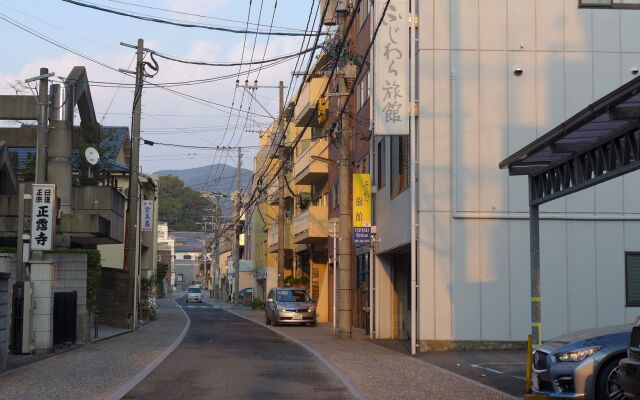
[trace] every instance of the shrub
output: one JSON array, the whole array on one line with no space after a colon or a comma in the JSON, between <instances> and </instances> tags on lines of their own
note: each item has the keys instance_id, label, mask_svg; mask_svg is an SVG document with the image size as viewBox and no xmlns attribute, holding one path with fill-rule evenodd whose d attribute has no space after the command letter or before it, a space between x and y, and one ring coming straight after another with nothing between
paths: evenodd
<instances>
[{"instance_id":1,"label":"shrub","mask_svg":"<svg viewBox=\"0 0 640 400\"><path fill-rule=\"evenodd\" d=\"M265 303L263 301L259 300L255 299L257 300L253 300L251 304L252 309L257 310L262 310L264 309L264 305Z\"/></svg>"}]
</instances>

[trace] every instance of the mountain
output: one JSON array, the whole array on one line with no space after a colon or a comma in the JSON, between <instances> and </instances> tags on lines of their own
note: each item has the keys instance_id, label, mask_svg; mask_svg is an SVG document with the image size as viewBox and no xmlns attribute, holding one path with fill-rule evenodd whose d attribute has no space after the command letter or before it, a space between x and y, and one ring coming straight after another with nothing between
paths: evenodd
<instances>
[{"instance_id":1,"label":"mountain","mask_svg":"<svg viewBox=\"0 0 640 400\"><path fill-rule=\"evenodd\" d=\"M218 192L228 195L236 188L236 168L232 166L224 164L214 164L213 167L210 165L188 169L176 170L161 170L154 173L163 176L173 175L184 181L185 185L197 191ZM245 169L241 169L241 188L245 189L249 183L252 175L252 171ZM220 202L223 215L230 215L231 203L229 198L225 196Z\"/></svg>"}]
</instances>

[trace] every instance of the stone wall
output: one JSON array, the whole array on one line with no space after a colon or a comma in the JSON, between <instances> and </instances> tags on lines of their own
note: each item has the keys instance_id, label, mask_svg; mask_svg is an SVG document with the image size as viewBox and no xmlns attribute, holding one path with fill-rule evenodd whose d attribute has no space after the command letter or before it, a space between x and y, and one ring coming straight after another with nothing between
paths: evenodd
<instances>
[{"instance_id":1,"label":"stone wall","mask_svg":"<svg viewBox=\"0 0 640 400\"><path fill-rule=\"evenodd\" d=\"M101 322L114 327L128 329L129 297L129 272L126 270L102 267L102 277L100 289L98 296L98 306Z\"/></svg>"},{"instance_id":2,"label":"stone wall","mask_svg":"<svg viewBox=\"0 0 640 400\"><path fill-rule=\"evenodd\" d=\"M6 370L7 366L9 332L8 328L9 326L9 317L8 319L9 311L8 307L9 301L9 285L10 273L0 273L0 372Z\"/></svg>"}]
</instances>

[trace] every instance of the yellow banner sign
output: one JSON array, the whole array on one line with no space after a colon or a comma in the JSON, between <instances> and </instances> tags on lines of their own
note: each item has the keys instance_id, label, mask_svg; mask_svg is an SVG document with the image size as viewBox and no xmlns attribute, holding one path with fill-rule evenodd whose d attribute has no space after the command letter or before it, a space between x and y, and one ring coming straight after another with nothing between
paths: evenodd
<instances>
[{"instance_id":1,"label":"yellow banner sign","mask_svg":"<svg viewBox=\"0 0 640 400\"><path fill-rule=\"evenodd\" d=\"M353 174L353 227L371 227L371 174L364 173L362 174Z\"/></svg>"}]
</instances>

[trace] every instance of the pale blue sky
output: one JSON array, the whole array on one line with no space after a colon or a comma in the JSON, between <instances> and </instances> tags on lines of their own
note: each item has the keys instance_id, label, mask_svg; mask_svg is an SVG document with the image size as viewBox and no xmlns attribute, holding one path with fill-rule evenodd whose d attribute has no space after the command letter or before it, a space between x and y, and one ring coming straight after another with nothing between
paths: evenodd
<instances>
[{"instance_id":1,"label":"pale blue sky","mask_svg":"<svg viewBox=\"0 0 640 400\"><path fill-rule=\"evenodd\" d=\"M239 61L242 52L243 34L219 32L194 28L185 28L143 21L85 8L58 0L0 0L0 16L6 16L71 48L117 68L127 68L134 57L134 50L119 46L120 42L136 43L139 37L145 38L145 46L178 57L210 61ZM222 141L228 117L226 113L188 101L161 89L146 89L143 96L143 137L160 142L205 146L226 145L254 145L258 143L257 133L241 132L246 120L232 118L226 136ZM123 76L68 52L0 20L0 49L3 59L0 69L0 93L12 93L11 82L37 75L40 67L47 67L59 76L65 76L74 65L86 65L90 81L122 82ZM84 2L155 16L244 29L250 0L88 0ZM212 160L234 162L214 151L192 150L158 146L143 146L142 159L143 171L150 172L164 168L179 169L211 164ZM129 125L132 93L129 88L96 87L92 91L98 119L106 125ZM207 67L186 65L160 59L160 72L152 81L158 83L190 80L237 73L239 67ZM273 25L304 30L313 0L279 0ZM236 77L213 83L173 88L187 94L230 106ZM302 37L271 37L266 58L299 51ZM294 63L287 63L261 72L259 84L274 85L279 79L289 83ZM262 3L261 24L269 24L274 8L274 0L252 0L250 21L257 24L259 10ZM276 89L260 89L259 98L273 113L277 108ZM135 4L240 21L232 22L190 16L138 7ZM262 59L266 37L259 35L253 59ZM244 61L251 57L255 35L247 35ZM241 91L237 91L235 108L241 103ZM245 129L254 130L260 127L250 122ZM264 115L263 110L254 104L251 109ZM248 96L244 96L243 111L248 106ZM256 79L256 74L251 74L250 81ZM240 126L233 133L237 121ZM123 82L132 82L128 77Z\"/></svg>"}]
</instances>

